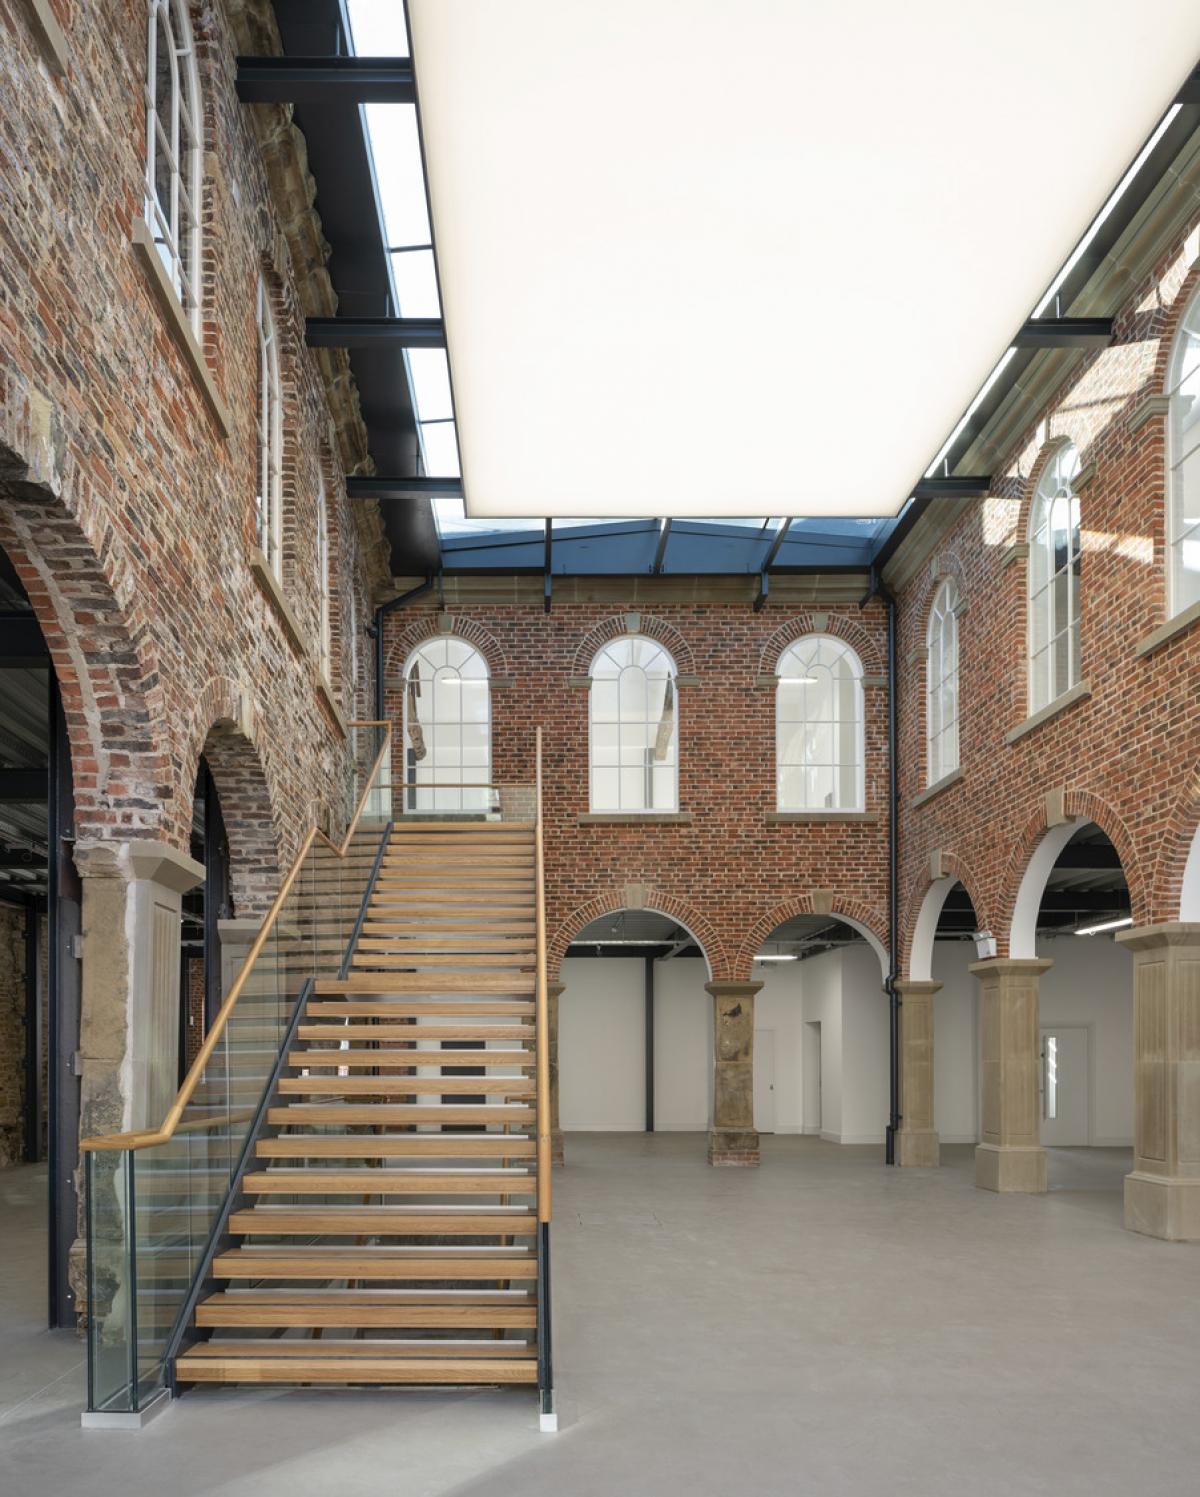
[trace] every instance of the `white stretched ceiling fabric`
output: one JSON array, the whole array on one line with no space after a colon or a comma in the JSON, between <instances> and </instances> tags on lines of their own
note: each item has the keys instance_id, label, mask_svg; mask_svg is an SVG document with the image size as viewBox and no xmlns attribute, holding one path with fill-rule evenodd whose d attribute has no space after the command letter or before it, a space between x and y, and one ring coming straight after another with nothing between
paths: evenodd
<instances>
[{"instance_id":1,"label":"white stretched ceiling fabric","mask_svg":"<svg viewBox=\"0 0 1200 1497\"><path fill-rule=\"evenodd\" d=\"M894 515L1200 58L1198 0L866 0L410 0L410 21L469 515Z\"/></svg>"}]
</instances>

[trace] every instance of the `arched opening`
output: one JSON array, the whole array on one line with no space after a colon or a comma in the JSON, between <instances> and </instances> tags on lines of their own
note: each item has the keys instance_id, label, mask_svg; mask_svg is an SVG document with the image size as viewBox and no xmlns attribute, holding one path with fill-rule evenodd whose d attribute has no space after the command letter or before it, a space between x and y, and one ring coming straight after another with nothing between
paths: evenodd
<instances>
[{"instance_id":1,"label":"arched opening","mask_svg":"<svg viewBox=\"0 0 1200 1497\"><path fill-rule=\"evenodd\" d=\"M770 932L753 958L753 981L763 983L754 1000L754 1127L761 1136L808 1135L812 1141L843 1145L883 1143L887 1124L889 1048L888 1005L881 986L888 955L875 933L845 916L804 913L789 918Z\"/></svg>"},{"instance_id":2,"label":"arched opening","mask_svg":"<svg viewBox=\"0 0 1200 1497\"><path fill-rule=\"evenodd\" d=\"M200 757L194 794L190 854L205 869L204 880L182 895L179 1067L180 1081L186 1074L220 1006L224 989L221 954L221 925L234 915L231 893L229 843L216 784L206 757Z\"/></svg>"},{"instance_id":3,"label":"arched opening","mask_svg":"<svg viewBox=\"0 0 1200 1497\"><path fill-rule=\"evenodd\" d=\"M403 690L404 810L410 813L487 814L496 802L491 781L489 670L482 654L463 639L446 636L425 641L412 651L405 665Z\"/></svg>"},{"instance_id":4,"label":"arched opening","mask_svg":"<svg viewBox=\"0 0 1200 1497\"><path fill-rule=\"evenodd\" d=\"M940 1162L970 1168L971 1152L980 1137L979 987L969 968L988 948L981 949L980 919L966 886L953 875L934 882L927 891L916 922L910 964L911 980L938 984L932 996L933 1067L932 1072L932 1124L940 1144Z\"/></svg>"},{"instance_id":5,"label":"arched opening","mask_svg":"<svg viewBox=\"0 0 1200 1497\"><path fill-rule=\"evenodd\" d=\"M711 1123L713 1079L712 999L705 988L711 972L705 952L693 934L678 919L650 909L621 909L592 920L573 937L561 966L558 1035L560 1119L564 1133L704 1133Z\"/></svg>"}]
</instances>

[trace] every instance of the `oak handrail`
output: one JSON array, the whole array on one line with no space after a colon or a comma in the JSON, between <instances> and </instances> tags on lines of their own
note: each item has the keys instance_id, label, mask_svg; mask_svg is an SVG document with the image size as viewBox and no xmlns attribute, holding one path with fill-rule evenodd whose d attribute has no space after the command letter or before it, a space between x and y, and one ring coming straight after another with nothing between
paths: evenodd
<instances>
[{"instance_id":1,"label":"oak handrail","mask_svg":"<svg viewBox=\"0 0 1200 1497\"><path fill-rule=\"evenodd\" d=\"M203 1075L231 1013L292 889L311 847L318 838L324 841L339 858L345 856L375 783L379 770L391 753L392 727L390 721L365 720L348 723L349 728L384 727L383 741L340 845L335 843L318 827L311 827L305 836L296 858L252 943L226 996L162 1124L156 1129L145 1129L84 1139L80 1144L81 1151L93 1151L146 1148L170 1141L178 1128L184 1111Z\"/></svg>"},{"instance_id":2,"label":"oak handrail","mask_svg":"<svg viewBox=\"0 0 1200 1497\"><path fill-rule=\"evenodd\" d=\"M536 1158L537 1162L537 1220L544 1224L551 1220L552 1153L549 1054L548 994L542 802L542 728L538 726L535 736L535 942L536 960L535 1009L537 1120Z\"/></svg>"}]
</instances>

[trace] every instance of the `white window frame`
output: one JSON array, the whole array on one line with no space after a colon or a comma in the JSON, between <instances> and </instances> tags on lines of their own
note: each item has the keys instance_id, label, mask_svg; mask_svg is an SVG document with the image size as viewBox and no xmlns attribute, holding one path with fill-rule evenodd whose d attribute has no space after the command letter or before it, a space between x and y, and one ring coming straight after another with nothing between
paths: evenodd
<instances>
[{"instance_id":1,"label":"white window frame","mask_svg":"<svg viewBox=\"0 0 1200 1497\"><path fill-rule=\"evenodd\" d=\"M1166 454L1167 468L1167 514L1166 541L1167 607L1168 617L1173 618L1200 600L1200 577L1196 581L1190 598L1185 592L1182 579L1190 572L1182 565L1185 545L1200 551L1200 482L1192 499L1193 521L1188 525L1184 507L1187 497L1183 480L1184 463L1200 446L1200 421L1196 426L1191 448L1183 451L1182 418L1185 412L1185 397L1182 387L1188 375L1200 387L1200 294L1199 290L1191 298L1176 334L1169 362L1166 389L1168 404ZM1189 368L1188 353L1194 355Z\"/></svg>"},{"instance_id":2,"label":"white window frame","mask_svg":"<svg viewBox=\"0 0 1200 1497\"><path fill-rule=\"evenodd\" d=\"M319 612L318 623L318 661L320 673L327 683L332 681L331 567L327 492L323 474L319 472L317 498L317 573Z\"/></svg>"},{"instance_id":3,"label":"white window frame","mask_svg":"<svg viewBox=\"0 0 1200 1497\"><path fill-rule=\"evenodd\" d=\"M865 812L865 698L863 686L863 668L860 658L850 645L830 634L816 633L798 638L782 652L776 667L775 719L776 807L781 813ZM849 661L855 686L854 697L856 718L854 795L850 804L810 805L806 799L791 802L784 795L784 768L800 766L801 761L785 761L783 756L785 727L790 724L806 725L810 720L804 716L785 719L782 715L785 684L790 681L812 680L811 671L818 668L832 675L832 666L804 657L819 654L823 647L829 647L835 655ZM840 719L836 711L828 721L831 731L831 743L836 740ZM835 760L829 765L814 765L810 767L843 767ZM834 775L835 787L841 776Z\"/></svg>"},{"instance_id":4,"label":"white window frame","mask_svg":"<svg viewBox=\"0 0 1200 1497\"><path fill-rule=\"evenodd\" d=\"M277 334L269 289L264 278L260 276L257 295L257 324L259 355L257 422L258 465L255 510L257 544L274 576L282 581L283 538L282 533L282 448L283 444L282 393Z\"/></svg>"},{"instance_id":5,"label":"white window frame","mask_svg":"<svg viewBox=\"0 0 1200 1497\"><path fill-rule=\"evenodd\" d=\"M1069 441L1058 448L1043 468L1030 511L1028 537L1028 700L1031 715L1049 706L1077 684L1081 676L1080 592L1077 571L1081 556L1080 502L1074 492L1074 480L1080 469L1079 451ZM1068 541L1066 565L1056 568L1053 541L1056 521L1066 514ZM1055 630L1055 579L1066 573L1067 621L1065 628ZM1056 663L1056 642L1066 636L1066 679L1059 681ZM1038 666L1042 656L1048 661L1044 687L1039 683ZM1038 647L1039 621L1044 629L1044 642Z\"/></svg>"},{"instance_id":6,"label":"white window frame","mask_svg":"<svg viewBox=\"0 0 1200 1497\"><path fill-rule=\"evenodd\" d=\"M594 814L644 815L648 816L677 813L679 808L679 695L676 664L670 652L657 641L642 634L625 634L610 640L598 650L589 667L588 719L589 809ZM645 797L649 804L625 804L622 769L636 767L621 765L620 728L626 725L649 732L651 718L637 716L623 721L620 700L620 677L626 670L646 668L629 663L622 666L612 653L614 648L635 643L643 645L652 653L649 664L663 661L671 695L672 711L667 761L658 764L671 770L669 804L654 804L656 773L653 761L643 767L643 785L649 789ZM597 680L615 680L617 684L618 763L597 765L596 730ZM597 769L617 770L617 803L600 797L597 784ZM599 676L598 672L607 662L611 662L613 673Z\"/></svg>"},{"instance_id":7,"label":"white window frame","mask_svg":"<svg viewBox=\"0 0 1200 1497\"><path fill-rule=\"evenodd\" d=\"M203 134L199 73L187 0L149 0L146 93L146 163L144 215L163 264L193 332L201 336L201 213ZM160 113L156 87L162 34L169 40L169 93L165 115ZM167 203L160 200L157 180L160 161L166 164Z\"/></svg>"},{"instance_id":8,"label":"white window frame","mask_svg":"<svg viewBox=\"0 0 1200 1497\"><path fill-rule=\"evenodd\" d=\"M459 766L453 782L434 779L426 785L405 785L400 798L406 814L417 815L470 812L487 813L494 808L495 794L491 788L465 789L461 782L468 780L488 784L492 778L492 734L490 671L483 653L469 642L456 635L440 635L423 641L411 651L405 662L402 713L402 778L406 781L419 778L419 773L408 774L408 753L410 743L409 682L415 663L423 658L434 672L452 672L461 680L461 666L436 665L426 652L448 643L458 644L480 662L486 693L486 763L481 766L462 767L462 718L442 724L435 719L421 725L423 731L432 730L433 742L426 742L427 753L436 757L438 737L443 730L452 737L457 729L459 757Z\"/></svg>"},{"instance_id":9,"label":"white window frame","mask_svg":"<svg viewBox=\"0 0 1200 1497\"><path fill-rule=\"evenodd\" d=\"M958 616L961 600L957 582L951 575L943 580L933 597L927 629L926 697L927 782L931 785L958 769L960 762L959 713L959 649Z\"/></svg>"}]
</instances>

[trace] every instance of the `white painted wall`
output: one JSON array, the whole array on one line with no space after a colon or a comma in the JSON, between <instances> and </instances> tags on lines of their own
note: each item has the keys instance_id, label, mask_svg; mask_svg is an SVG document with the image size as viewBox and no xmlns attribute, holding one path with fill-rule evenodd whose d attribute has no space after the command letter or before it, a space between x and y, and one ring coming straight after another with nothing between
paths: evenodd
<instances>
[{"instance_id":1,"label":"white painted wall","mask_svg":"<svg viewBox=\"0 0 1200 1497\"><path fill-rule=\"evenodd\" d=\"M821 1024L822 1095L821 1138L840 1143L842 1130L842 968L840 952L829 952L789 966L797 975L802 995L802 1017L805 1022ZM802 1044L812 1042L814 1032L805 1029Z\"/></svg>"},{"instance_id":2,"label":"white painted wall","mask_svg":"<svg viewBox=\"0 0 1200 1497\"><path fill-rule=\"evenodd\" d=\"M803 1131L803 1097L802 1035L804 1020L801 973L807 963L798 963L760 964L754 968L755 980L763 981L763 986L755 998L755 1028L774 1031L774 1097L775 1133L797 1133Z\"/></svg>"},{"instance_id":3,"label":"white painted wall","mask_svg":"<svg viewBox=\"0 0 1200 1497\"><path fill-rule=\"evenodd\" d=\"M889 1004L882 990L880 967L876 953L864 944L854 944L836 953L841 965L842 1014L841 1142L848 1144L882 1143L885 1137L889 1102Z\"/></svg>"},{"instance_id":4,"label":"white painted wall","mask_svg":"<svg viewBox=\"0 0 1200 1497\"><path fill-rule=\"evenodd\" d=\"M560 1120L563 1130L598 1131L643 1131L645 1122L643 962L639 959L572 959L563 962L561 980L566 985L560 998L559 1029Z\"/></svg>"},{"instance_id":5,"label":"white painted wall","mask_svg":"<svg viewBox=\"0 0 1200 1497\"><path fill-rule=\"evenodd\" d=\"M713 1081L713 999L703 986L708 981L706 965L702 959L676 958L655 963L655 1131L707 1131L711 1122Z\"/></svg>"},{"instance_id":6,"label":"white painted wall","mask_svg":"<svg viewBox=\"0 0 1200 1497\"><path fill-rule=\"evenodd\" d=\"M938 941L933 946L932 979L944 985L934 998L934 1097L935 1125L944 1144L979 1142L978 980L967 969L977 958L974 942Z\"/></svg>"}]
</instances>

